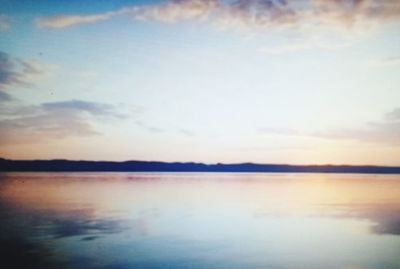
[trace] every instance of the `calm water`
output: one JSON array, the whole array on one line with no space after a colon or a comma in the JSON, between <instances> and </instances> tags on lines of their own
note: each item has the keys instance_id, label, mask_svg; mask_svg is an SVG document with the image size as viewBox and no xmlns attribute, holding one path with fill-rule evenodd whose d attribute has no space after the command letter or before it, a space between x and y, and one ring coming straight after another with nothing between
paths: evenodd
<instances>
[{"instance_id":1,"label":"calm water","mask_svg":"<svg viewBox=\"0 0 400 269\"><path fill-rule=\"evenodd\" d=\"M386 175L267 174L167 173L8 173L0 175L0 242L1 268L187 268L260 268L283 269L400 269L400 176Z\"/></svg>"}]
</instances>

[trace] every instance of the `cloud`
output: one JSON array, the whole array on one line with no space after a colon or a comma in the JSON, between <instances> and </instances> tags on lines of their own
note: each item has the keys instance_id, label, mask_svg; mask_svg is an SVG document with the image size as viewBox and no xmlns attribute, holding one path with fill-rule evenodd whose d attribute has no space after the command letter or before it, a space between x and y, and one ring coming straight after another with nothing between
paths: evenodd
<instances>
[{"instance_id":1,"label":"cloud","mask_svg":"<svg viewBox=\"0 0 400 269\"><path fill-rule=\"evenodd\" d=\"M297 1L279 0L234 0L230 1L220 0L171 0L152 5L130 6L114 11L99 14L81 15L65 15L37 19L37 26L44 28L62 28L105 21L121 15L144 21L156 21L166 23L175 23L188 20L211 23L219 28L229 29L245 28L262 29L281 28L312 29L324 27L338 26L344 29L355 28L361 29L372 28L380 24L400 20L400 2L393 0L382 1L378 0L301 0Z\"/></svg>"},{"instance_id":2,"label":"cloud","mask_svg":"<svg viewBox=\"0 0 400 269\"><path fill-rule=\"evenodd\" d=\"M289 128L260 128L256 131L260 134L272 135L293 136L312 137L336 140L356 140L368 143L375 143L391 145L400 146L400 108L397 108L385 114L380 121L370 122L364 124L363 126L351 128L345 128L333 130L316 132L312 132L301 130L297 130Z\"/></svg>"},{"instance_id":3,"label":"cloud","mask_svg":"<svg viewBox=\"0 0 400 269\"><path fill-rule=\"evenodd\" d=\"M166 129L160 128L158 127L150 126L142 121L141 120L137 120L136 122L135 120L135 124L140 127L147 131L154 133L162 133L166 131Z\"/></svg>"},{"instance_id":4,"label":"cloud","mask_svg":"<svg viewBox=\"0 0 400 269\"><path fill-rule=\"evenodd\" d=\"M395 109L390 112L386 114L386 119L390 121L392 120L396 121L400 121L400 108L397 108Z\"/></svg>"},{"instance_id":5,"label":"cloud","mask_svg":"<svg viewBox=\"0 0 400 269\"><path fill-rule=\"evenodd\" d=\"M135 122L136 126L140 127L142 129L152 133L158 134L174 132L187 137L191 137L195 136L195 133L190 130L184 128L180 128L174 129L176 128L161 128L156 126L152 126L147 123L146 123L141 120L136 120Z\"/></svg>"},{"instance_id":6,"label":"cloud","mask_svg":"<svg viewBox=\"0 0 400 269\"><path fill-rule=\"evenodd\" d=\"M49 220L49 221L53 227L53 236L56 238L62 238L74 236L84 236L108 234L113 233L120 233L123 229L121 226L120 220L98 219L94 219L86 217L86 216L78 218L72 218L67 215L67 217L63 217L63 216ZM91 237L87 239L89 237L85 237L84 240L89 240L96 239Z\"/></svg>"},{"instance_id":7,"label":"cloud","mask_svg":"<svg viewBox=\"0 0 400 269\"><path fill-rule=\"evenodd\" d=\"M10 96L12 95L6 94L8 93L2 92L0 90L0 103L3 102L5 102L13 100L14 99Z\"/></svg>"},{"instance_id":8,"label":"cloud","mask_svg":"<svg viewBox=\"0 0 400 269\"><path fill-rule=\"evenodd\" d=\"M192 137L194 136L194 132L190 131L192 130L184 129L183 128L178 130L179 133L184 135L188 137Z\"/></svg>"},{"instance_id":9,"label":"cloud","mask_svg":"<svg viewBox=\"0 0 400 269\"><path fill-rule=\"evenodd\" d=\"M365 142L380 143L400 146L400 108L397 108L392 111L385 114L382 120L378 122L372 122L368 123L362 128L352 128L326 132L322 132L313 134L315 136L331 139L344 139L357 140Z\"/></svg>"},{"instance_id":10,"label":"cloud","mask_svg":"<svg viewBox=\"0 0 400 269\"><path fill-rule=\"evenodd\" d=\"M18 82L20 74L16 71L16 64L11 57L7 54L3 52L0 52L0 89L1 89L10 84Z\"/></svg>"},{"instance_id":11,"label":"cloud","mask_svg":"<svg viewBox=\"0 0 400 269\"><path fill-rule=\"evenodd\" d=\"M6 92L13 88L20 87L28 87L41 80L48 76L50 72L50 67L42 63L36 61L30 60L23 60L16 58L11 57L9 54L0 51L0 100L4 101L12 99L10 95Z\"/></svg>"},{"instance_id":12,"label":"cloud","mask_svg":"<svg viewBox=\"0 0 400 269\"><path fill-rule=\"evenodd\" d=\"M384 216L381 216L380 220L372 227L372 231L375 233L380 234L387 234L400 235L400 221L399 217L397 217L399 212L397 212L397 215L389 215L384 218Z\"/></svg>"},{"instance_id":13,"label":"cloud","mask_svg":"<svg viewBox=\"0 0 400 269\"><path fill-rule=\"evenodd\" d=\"M45 18L39 18L36 22L39 27L44 28L64 28L84 24L94 23L111 19L117 16L125 15L133 18L137 20L150 21L157 21L167 23L175 23L180 21L193 20L207 21L216 22L219 26L236 25L248 25L269 24L274 21L282 23L291 22L295 17L295 13L285 1L281 0L249 0L228 1L216 0L170 0L157 5L133 6L123 8L115 11L98 14L84 15L68 15L56 16Z\"/></svg>"},{"instance_id":14,"label":"cloud","mask_svg":"<svg viewBox=\"0 0 400 269\"><path fill-rule=\"evenodd\" d=\"M378 60L372 61L371 60L370 65L378 67L392 66L396 66L400 65L400 58L399 56L397 56L392 57L388 57Z\"/></svg>"},{"instance_id":15,"label":"cloud","mask_svg":"<svg viewBox=\"0 0 400 269\"><path fill-rule=\"evenodd\" d=\"M156 127L147 127L147 130L151 132L158 133L166 132L165 131L165 129L160 128Z\"/></svg>"},{"instance_id":16,"label":"cloud","mask_svg":"<svg viewBox=\"0 0 400 269\"><path fill-rule=\"evenodd\" d=\"M135 19L142 20L148 20L164 22L168 23L172 23L184 20L197 19L206 19L206 16L210 15L212 11L216 9L219 1L213 0L202 0L204 1L196 0L183 1L181 0L174 0L172 1L168 1L162 4L158 5L153 5L138 7L134 9L130 9L130 13Z\"/></svg>"},{"instance_id":17,"label":"cloud","mask_svg":"<svg viewBox=\"0 0 400 269\"><path fill-rule=\"evenodd\" d=\"M0 15L0 32L5 32L9 30L11 28L11 24L9 20L8 16L1 14Z\"/></svg>"},{"instance_id":18,"label":"cloud","mask_svg":"<svg viewBox=\"0 0 400 269\"><path fill-rule=\"evenodd\" d=\"M1 108L2 116L0 120L0 144L28 143L51 139L60 139L73 136L88 136L100 134L93 125L100 120L107 119L120 119L125 116L118 112L114 106L106 104L76 100L70 100L68 101L43 103L35 106L10 106Z\"/></svg>"},{"instance_id":19,"label":"cloud","mask_svg":"<svg viewBox=\"0 0 400 269\"><path fill-rule=\"evenodd\" d=\"M246 152L249 151L249 152L254 151L254 152L259 151L276 151L280 152L285 151L294 151L292 150L301 151L307 151L312 150L315 148L313 146L307 145L300 145L302 146L294 145L277 145L273 146L253 146L237 147L233 147L228 149L230 150Z\"/></svg>"},{"instance_id":20,"label":"cloud","mask_svg":"<svg viewBox=\"0 0 400 269\"><path fill-rule=\"evenodd\" d=\"M64 112L73 111L86 112L92 115L100 116L103 115L107 116L110 115L117 116L114 112L114 107L110 105L106 104L91 102L84 101L80 100L72 100L68 101L58 102L46 103L42 104L43 109L47 111L56 113L60 111Z\"/></svg>"},{"instance_id":21,"label":"cloud","mask_svg":"<svg viewBox=\"0 0 400 269\"><path fill-rule=\"evenodd\" d=\"M184 20L191 20L196 19L202 21L208 21L221 28L261 26L264 27L266 26L292 24L297 20L296 12L286 1L278 0L245 0L229 1L207 0L203 1L195 0L183 1L177 0L175 1L169 1L163 5L143 8L137 18L148 20L152 20L164 22L178 22Z\"/></svg>"},{"instance_id":22,"label":"cloud","mask_svg":"<svg viewBox=\"0 0 400 269\"><path fill-rule=\"evenodd\" d=\"M348 204L346 203L340 204L326 204L330 207L335 208L334 215L336 217L353 218L366 219L370 220L373 224L371 226L371 232L378 234L387 234L400 235L400 206L395 203L368 203L366 204L362 203L356 204L352 203Z\"/></svg>"},{"instance_id":23,"label":"cloud","mask_svg":"<svg viewBox=\"0 0 400 269\"><path fill-rule=\"evenodd\" d=\"M121 10L116 12L109 12L101 14L91 15L72 15L54 16L46 18L40 18L36 20L37 26L41 28L52 28L54 29L70 27L83 24L91 24L99 22L108 20L117 15L121 14Z\"/></svg>"},{"instance_id":24,"label":"cloud","mask_svg":"<svg viewBox=\"0 0 400 269\"><path fill-rule=\"evenodd\" d=\"M315 5L320 12L332 15L330 16L335 18L353 21L367 17L374 19L381 18L379 19L386 20L397 19L400 15L400 3L396 0L384 0L386 1L378 0L314 0Z\"/></svg>"}]
</instances>

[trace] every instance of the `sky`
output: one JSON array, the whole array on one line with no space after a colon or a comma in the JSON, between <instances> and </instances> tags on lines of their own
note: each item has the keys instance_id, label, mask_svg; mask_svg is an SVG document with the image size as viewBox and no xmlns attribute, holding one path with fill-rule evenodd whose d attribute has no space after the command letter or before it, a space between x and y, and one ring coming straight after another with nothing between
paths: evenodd
<instances>
[{"instance_id":1,"label":"sky","mask_svg":"<svg viewBox=\"0 0 400 269\"><path fill-rule=\"evenodd\" d=\"M400 0L191 0L141 1L115 0L106 1L0 0L0 157L15 159L146 160L217 163L255 162L259 163L400 165Z\"/></svg>"}]
</instances>

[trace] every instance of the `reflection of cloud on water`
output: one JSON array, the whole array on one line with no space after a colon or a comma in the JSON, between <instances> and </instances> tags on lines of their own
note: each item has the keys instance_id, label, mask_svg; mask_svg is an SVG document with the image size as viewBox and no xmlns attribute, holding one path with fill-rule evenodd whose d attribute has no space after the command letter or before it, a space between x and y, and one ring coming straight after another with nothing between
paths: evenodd
<instances>
[{"instance_id":1,"label":"reflection of cloud on water","mask_svg":"<svg viewBox=\"0 0 400 269\"><path fill-rule=\"evenodd\" d=\"M371 220L375 221L376 223L372 228L372 232L379 234L387 234L400 235L400 209L396 210L398 211L390 211L384 212L386 211L375 212L374 216L371 216Z\"/></svg>"},{"instance_id":2,"label":"reflection of cloud on water","mask_svg":"<svg viewBox=\"0 0 400 269\"><path fill-rule=\"evenodd\" d=\"M36 269L53 268L74 268L78 265L77 261L70 260L64 256L64 252L54 248L54 243L60 239L60 246L71 239L78 245L83 246L79 244L96 244L97 247L104 245L106 241L96 241L103 239L108 235L115 235L128 230L133 231L132 235L149 236L149 220L143 217L135 219L123 219L108 217L98 217L95 210L90 208L82 209L72 209L67 211L63 210L62 211L26 208L0 201L0 219L5 219L6 221L0 223L0 268ZM97 261L93 268L102 268ZM88 260L83 263L91 264L93 260Z\"/></svg>"},{"instance_id":3,"label":"reflection of cloud on water","mask_svg":"<svg viewBox=\"0 0 400 269\"><path fill-rule=\"evenodd\" d=\"M372 223L370 228L372 233L379 234L383 234L400 235L400 204L394 203L351 203L324 203L317 205L309 205L303 208L287 207L283 207L279 208L275 207L271 208L264 208L261 210L256 210L252 216L256 219L271 218L278 218L306 216L310 217L325 218L358 219L366 220Z\"/></svg>"},{"instance_id":4,"label":"reflection of cloud on water","mask_svg":"<svg viewBox=\"0 0 400 269\"><path fill-rule=\"evenodd\" d=\"M96 239L100 237L98 236L88 236L81 239L83 241L91 241Z\"/></svg>"},{"instance_id":5,"label":"reflection of cloud on water","mask_svg":"<svg viewBox=\"0 0 400 269\"><path fill-rule=\"evenodd\" d=\"M373 227L373 231L376 233L381 234L389 234L400 235L400 217L397 219L393 220L389 220L385 222L378 223Z\"/></svg>"},{"instance_id":6,"label":"reflection of cloud on water","mask_svg":"<svg viewBox=\"0 0 400 269\"><path fill-rule=\"evenodd\" d=\"M381 177L345 175L229 175L188 174L176 176L172 174L154 175L140 174L136 175L122 173L28 174L10 174L0 185L0 243L22 245L13 238L18 237L37 245L37 251L48 245L50 257L43 251L43 259L71 262L71 268L103 269L120 268L165 268L165 264L183 268L191 267L179 262L199 262L197 268L216 268L215 261L225 261L219 268L232 268L231 263L240 262L243 266L254 253L255 263L263 263L263 268L292 268L293 255L310 260L310 267L305 261L296 268L313 269L317 268L350 269L395 268L391 265L396 261L397 253L392 254L390 250L398 246L397 237L372 236L364 232L369 226L375 234L399 234L400 192L398 177ZM276 260L276 264L291 263L281 267L274 267L275 263L265 266L268 259ZM350 265L368 265L373 263L387 265L358 268ZM60 268L34 265L32 269ZM32 251L29 245L19 247ZM241 268L257 268L250 265ZM319 266L326 262L328 267Z\"/></svg>"},{"instance_id":7,"label":"reflection of cloud on water","mask_svg":"<svg viewBox=\"0 0 400 269\"><path fill-rule=\"evenodd\" d=\"M325 204L321 207L329 207L329 210L335 209L335 213L333 214L335 217L352 218L358 218L370 220L375 224L371 227L371 231L377 234L385 234L400 235L400 205L392 204L356 204L352 203L350 204Z\"/></svg>"},{"instance_id":8,"label":"reflection of cloud on water","mask_svg":"<svg viewBox=\"0 0 400 269\"><path fill-rule=\"evenodd\" d=\"M43 209L22 208L8 203L7 206L0 206L0 216L8 216L7 223L2 223L0 227L19 235L24 234L28 236L36 234L46 235L46 237L61 238L75 236L100 236L106 234L120 233L127 228L126 221L121 219L105 218L97 218L93 209L73 209L66 211L45 210ZM8 237L4 231L0 238Z\"/></svg>"},{"instance_id":9,"label":"reflection of cloud on water","mask_svg":"<svg viewBox=\"0 0 400 269\"><path fill-rule=\"evenodd\" d=\"M39 208L22 205L13 201L2 200L0 196L0 220L5 220L0 222L0 268L36 269L55 268L59 269L68 268L107 268L109 262L109 268L132 268L132 264L118 264L119 261L107 256L105 250L110 251L108 246L114 244L117 237L120 245L127 245L135 251L147 251L140 248L143 237L148 237L152 235L151 222L161 214L157 208L151 208L131 217L119 218L120 214L99 214L96 209L88 205L74 205L69 209L65 206L58 207L55 203L53 208ZM105 253L103 257L94 258L85 256L88 251L93 251L93 247L100 253ZM75 250L67 251L66 247L72 246L83 249L76 254ZM72 259L68 256L75 252L76 257Z\"/></svg>"},{"instance_id":10,"label":"reflection of cloud on water","mask_svg":"<svg viewBox=\"0 0 400 269\"><path fill-rule=\"evenodd\" d=\"M54 237L59 238L73 236L89 235L96 234L100 234L117 233L121 231L121 226L119 220L103 220L99 219L95 220L87 219L56 219L52 221L53 233Z\"/></svg>"}]
</instances>

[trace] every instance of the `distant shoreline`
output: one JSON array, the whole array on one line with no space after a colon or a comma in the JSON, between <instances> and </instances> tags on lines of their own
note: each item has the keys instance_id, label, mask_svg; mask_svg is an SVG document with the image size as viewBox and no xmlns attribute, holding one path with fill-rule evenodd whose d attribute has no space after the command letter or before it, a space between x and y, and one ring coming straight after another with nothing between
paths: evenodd
<instances>
[{"instance_id":1,"label":"distant shoreline","mask_svg":"<svg viewBox=\"0 0 400 269\"><path fill-rule=\"evenodd\" d=\"M0 158L0 171L3 172L231 172L284 173L346 173L369 174L400 174L400 167L392 166L379 166L367 165L363 166L349 165L298 165L276 164L240 163L234 164L209 164L188 162L184 163L180 162L165 162L143 161L125 161L121 162L105 161L86 161L64 160L9 160Z\"/></svg>"}]
</instances>

